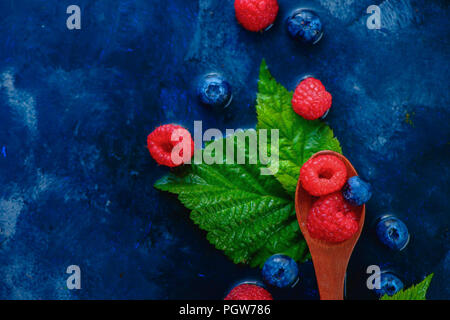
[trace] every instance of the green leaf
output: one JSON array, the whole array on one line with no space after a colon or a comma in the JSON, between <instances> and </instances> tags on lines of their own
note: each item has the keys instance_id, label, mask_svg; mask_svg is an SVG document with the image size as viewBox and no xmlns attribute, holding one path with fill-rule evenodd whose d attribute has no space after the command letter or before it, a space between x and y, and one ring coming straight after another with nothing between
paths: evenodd
<instances>
[{"instance_id":1,"label":"green leaf","mask_svg":"<svg viewBox=\"0 0 450 320\"><path fill-rule=\"evenodd\" d=\"M432 273L432 274L428 275L423 281L407 289L403 290L401 290L392 296L389 296L385 294L381 299L382 300L426 300L426 294L431 281L434 274Z\"/></svg>"},{"instance_id":2,"label":"green leaf","mask_svg":"<svg viewBox=\"0 0 450 320\"><path fill-rule=\"evenodd\" d=\"M293 93L289 91L280 84L272 77L264 60L263 61L260 68L260 77L258 85L257 104L256 108L258 120L257 129L279 129L279 169L275 176L280 182L289 194L293 195L296 189L300 168L314 153L323 150L330 150L342 153L338 140L334 137L333 132L326 124L319 120L311 121L305 119L295 113L292 108L291 102Z\"/></svg>"},{"instance_id":3,"label":"green leaf","mask_svg":"<svg viewBox=\"0 0 450 320\"><path fill-rule=\"evenodd\" d=\"M261 266L267 258L276 253L285 253L297 261L304 261L308 256L308 251L304 240L299 229L295 214L294 202L272 175L261 175L262 164L250 164L248 146L243 146L246 150L245 159L245 164L192 164L183 174L178 176L171 174L156 182L155 188L177 194L181 202L191 210L191 218L199 227L207 232L207 238L216 248L221 250L236 263L247 263L253 266ZM226 140L233 139L232 143L237 149L238 145L235 135L222 140L225 147ZM226 157L224 152L224 162Z\"/></svg>"}]
</instances>

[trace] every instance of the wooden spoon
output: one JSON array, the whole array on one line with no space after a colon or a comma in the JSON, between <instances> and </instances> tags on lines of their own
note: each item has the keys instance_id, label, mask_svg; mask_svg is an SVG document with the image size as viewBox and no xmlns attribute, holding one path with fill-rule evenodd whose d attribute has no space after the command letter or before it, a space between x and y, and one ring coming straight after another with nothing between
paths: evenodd
<instances>
[{"instance_id":1,"label":"wooden spoon","mask_svg":"<svg viewBox=\"0 0 450 320\"><path fill-rule=\"evenodd\" d=\"M359 224L359 228L356 234L349 239L340 243L333 243L312 238L308 231L306 223L307 216L315 198L303 189L299 179L296 191L295 200L296 213L300 228L309 247L313 262L321 300L343 300L345 275L349 259L362 231L365 217L365 204L356 208L356 214L360 217ZM358 175L356 171L349 161L341 154L331 151L322 151L312 155L315 157L322 155L333 155L339 158L345 163L347 170L348 178Z\"/></svg>"}]
</instances>

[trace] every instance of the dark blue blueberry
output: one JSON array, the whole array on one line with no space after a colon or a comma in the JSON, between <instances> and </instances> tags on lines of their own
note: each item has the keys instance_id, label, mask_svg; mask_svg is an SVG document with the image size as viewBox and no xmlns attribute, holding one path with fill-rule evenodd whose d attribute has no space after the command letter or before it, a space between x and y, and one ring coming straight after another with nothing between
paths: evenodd
<instances>
[{"instance_id":1,"label":"dark blue blueberry","mask_svg":"<svg viewBox=\"0 0 450 320\"><path fill-rule=\"evenodd\" d=\"M299 40L305 43L315 44L320 40L323 34L322 25L321 21L317 14L310 10L298 10L291 15L287 20L287 29L292 38Z\"/></svg>"},{"instance_id":2,"label":"dark blue blueberry","mask_svg":"<svg viewBox=\"0 0 450 320\"><path fill-rule=\"evenodd\" d=\"M367 202L372 196L371 187L369 183L364 181L358 175L353 177L349 178L346 184L343 189L342 193L345 199L352 204L356 206L359 206Z\"/></svg>"},{"instance_id":3,"label":"dark blue blueberry","mask_svg":"<svg viewBox=\"0 0 450 320\"><path fill-rule=\"evenodd\" d=\"M210 74L201 79L198 88L198 96L201 102L206 105L216 107L226 107L231 101L232 95L231 88L230 84L226 81L220 76L216 74Z\"/></svg>"},{"instance_id":4,"label":"dark blue blueberry","mask_svg":"<svg viewBox=\"0 0 450 320\"><path fill-rule=\"evenodd\" d=\"M380 278L381 276L380 283L380 289L375 289L376 294L380 296L380 297L386 295L391 296L403 289L404 286L403 283L398 277L391 273L385 272L386 273L381 273Z\"/></svg>"},{"instance_id":5,"label":"dark blue blueberry","mask_svg":"<svg viewBox=\"0 0 450 320\"><path fill-rule=\"evenodd\" d=\"M393 216L388 216L381 219L378 223L376 227L376 231L377 235L381 242L390 248L394 250L401 250L406 247L409 241L409 234L407 226L403 222L397 218Z\"/></svg>"},{"instance_id":6,"label":"dark blue blueberry","mask_svg":"<svg viewBox=\"0 0 450 320\"><path fill-rule=\"evenodd\" d=\"M267 259L263 267L262 271L262 275L265 282L269 284L277 287L282 288L295 285L297 283L298 279L299 272L297 263L293 259L286 255L276 254Z\"/></svg>"}]
</instances>

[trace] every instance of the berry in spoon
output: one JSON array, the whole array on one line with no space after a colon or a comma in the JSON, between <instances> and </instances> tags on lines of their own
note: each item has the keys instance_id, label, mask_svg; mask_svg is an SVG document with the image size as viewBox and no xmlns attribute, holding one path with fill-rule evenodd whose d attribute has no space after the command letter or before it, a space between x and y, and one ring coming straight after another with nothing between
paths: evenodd
<instances>
[{"instance_id":1,"label":"berry in spoon","mask_svg":"<svg viewBox=\"0 0 450 320\"><path fill-rule=\"evenodd\" d=\"M313 196L321 196L335 192L341 189L344 185L347 179L347 169L344 163L338 158L332 155L319 155L308 160L302 167L300 171L300 180L304 189Z\"/></svg>"},{"instance_id":2,"label":"berry in spoon","mask_svg":"<svg viewBox=\"0 0 450 320\"><path fill-rule=\"evenodd\" d=\"M313 238L330 242L336 243L344 241L350 238L358 231L359 225L359 220L352 206L346 202L340 192L337 192L332 194L321 197L312 205L307 218L307 227L309 233Z\"/></svg>"},{"instance_id":3,"label":"berry in spoon","mask_svg":"<svg viewBox=\"0 0 450 320\"><path fill-rule=\"evenodd\" d=\"M355 176L348 179L346 184L344 187L342 192L345 199L353 205L358 206L363 204L367 202L372 197L371 187L369 183L363 180L359 176Z\"/></svg>"}]
</instances>

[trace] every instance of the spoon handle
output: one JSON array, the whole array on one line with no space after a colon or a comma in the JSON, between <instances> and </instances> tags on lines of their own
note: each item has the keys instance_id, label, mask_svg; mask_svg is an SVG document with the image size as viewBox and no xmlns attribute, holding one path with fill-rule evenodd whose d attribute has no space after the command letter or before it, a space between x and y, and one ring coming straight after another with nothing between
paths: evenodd
<instances>
[{"instance_id":1,"label":"spoon handle","mask_svg":"<svg viewBox=\"0 0 450 320\"><path fill-rule=\"evenodd\" d=\"M317 281L321 300L343 300L344 290L344 281L349 258L350 257L343 257L341 251L338 255L330 249L325 255L323 251L316 252L319 254L312 254L312 257Z\"/></svg>"}]
</instances>

